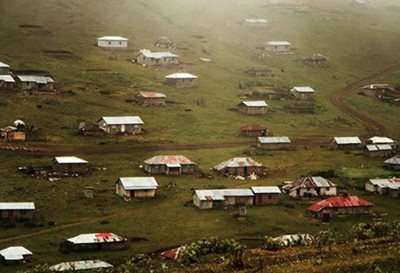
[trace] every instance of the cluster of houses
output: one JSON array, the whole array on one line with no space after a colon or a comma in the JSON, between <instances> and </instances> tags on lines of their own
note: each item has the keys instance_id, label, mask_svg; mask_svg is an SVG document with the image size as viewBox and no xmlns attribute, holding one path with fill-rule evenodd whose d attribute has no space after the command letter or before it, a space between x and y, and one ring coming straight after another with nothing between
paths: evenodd
<instances>
[{"instance_id":1,"label":"cluster of houses","mask_svg":"<svg viewBox=\"0 0 400 273\"><path fill-rule=\"evenodd\" d=\"M400 90L392 85L385 83L373 83L375 84L370 84L366 86L362 87L362 94L366 95L367 96L377 98L381 100L389 102L396 105L400 105Z\"/></svg>"},{"instance_id":2,"label":"cluster of houses","mask_svg":"<svg viewBox=\"0 0 400 273\"><path fill-rule=\"evenodd\" d=\"M10 71L10 66L0 61L0 89L7 90L11 90L34 91L54 91L54 81L51 76L45 75L15 75Z\"/></svg>"},{"instance_id":3,"label":"cluster of houses","mask_svg":"<svg viewBox=\"0 0 400 273\"><path fill-rule=\"evenodd\" d=\"M380 194L381 195L387 195L392 197L393 198L399 198L400 196L400 178L397 178L393 177L395 178L381 179L370 179L365 185L365 189L367 192Z\"/></svg>"}]
</instances>

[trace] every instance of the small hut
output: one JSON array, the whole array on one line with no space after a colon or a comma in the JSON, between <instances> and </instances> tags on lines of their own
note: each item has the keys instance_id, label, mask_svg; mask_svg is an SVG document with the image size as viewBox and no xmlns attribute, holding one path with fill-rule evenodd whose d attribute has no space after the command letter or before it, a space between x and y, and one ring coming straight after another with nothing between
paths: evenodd
<instances>
[{"instance_id":1,"label":"small hut","mask_svg":"<svg viewBox=\"0 0 400 273\"><path fill-rule=\"evenodd\" d=\"M242 102L238 104L238 108L239 112L244 113L250 115L260 115L265 114L268 110L268 104L264 101L242 101Z\"/></svg>"},{"instance_id":2,"label":"small hut","mask_svg":"<svg viewBox=\"0 0 400 273\"><path fill-rule=\"evenodd\" d=\"M195 85L196 85L198 77L189 73L175 73L173 74L168 75L165 77L167 85L169 85L178 88L183 88L192 87Z\"/></svg>"},{"instance_id":3,"label":"small hut","mask_svg":"<svg viewBox=\"0 0 400 273\"><path fill-rule=\"evenodd\" d=\"M275 137L261 137L261 136L257 138L257 147L261 149L268 150L290 150L291 148L291 142L289 138L285 136Z\"/></svg>"},{"instance_id":4,"label":"small hut","mask_svg":"<svg viewBox=\"0 0 400 273\"><path fill-rule=\"evenodd\" d=\"M315 54L309 57L304 57L303 60L304 63L309 65L316 66L326 66L327 64L327 59L324 55L317 53L319 54Z\"/></svg>"},{"instance_id":5,"label":"small hut","mask_svg":"<svg viewBox=\"0 0 400 273\"><path fill-rule=\"evenodd\" d=\"M165 48L170 49L175 49L176 47L175 43L174 43L170 37L164 36L162 36L160 37L154 41L154 45L157 47Z\"/></svg>"},{"instance_id":6,"label":"small hut","mask_svg":"<svg viewBox=\"0 0 400 273\"><path fill-rule=\"evenodd\" d=\"M166 105L166 100L167 96L163 93L155 92L145 92L141 91L136 97L136 98L139 104L145 106L159 106Z\"/></svg>"},{"instance_id":7,"label":"small hut","mask_svg":"<svg viewBox=\"0 0 400 273\"><path fill-rule=\"evenodd\" d=\"M71 175L76 174L86 174L88 171L88 161L82 159L75 156L59 156L53 158L52 170L55 172L62 174L67 174Z\"/></svg>"},{"instance_id":8,"label":"small hut","mask_svg":"<svg viewBox=\"0 0 400 273\"><path fill-rule=\"evenodd\" d=\"M270 133L268 129L263 126L255 124L245 124L247 125L243 125L240 127L240 131L241 135L248 136L263 136L270 135Z\"/></svg>"},{"instance_id":9,"label":"small hut","mask_svg":"<svg viewBox=\"0 0 400 273\"><path fill-rule=\"evenodd\" d=\"M117 49L125 49L128 47L128 43L129 39L119 36L104 36L97 39L97 46L102 48Z\"/></svg>"},{"instance_id":10,"label":"small hut","mask_svg":"<svg viewBox=\"0 0 400 273\"><path fill-rule=\"evenodd\" d=\"M5 264L17 264L22 263L31 262L32 260L33 253L24 247L22 246L13 246L0 250L0 254L2 262Z\"/></svg>"},{"instance_id":11,"label":"small hut","mask_svg":"<svg viewBox=\"0 0 400 273\"><path fill-rule=\"evenodd\" d=\"M351 150L358 149L360 148L362 143L359 137L335 137L331 140L330 144L332 148L342 150Z\"/></svg>"},{"instance_id":12,"label":"small hut","mask_svg":"<svg viewBox=\"0 0 400 273\"><path fill-rule=\"evenodd\" d=\"M214 167L214 169L220 173L225 175L242 176L248 176L252 174L261 175L263 174L264 168L262 164L248 157L236 157L222 162Z\"/></svg>"}]
</instances>

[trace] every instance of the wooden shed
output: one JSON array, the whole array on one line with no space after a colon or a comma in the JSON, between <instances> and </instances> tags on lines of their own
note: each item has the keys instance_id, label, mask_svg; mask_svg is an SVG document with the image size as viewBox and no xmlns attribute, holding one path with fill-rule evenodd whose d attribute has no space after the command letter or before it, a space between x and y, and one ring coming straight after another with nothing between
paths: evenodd
<instances>
[{"instance_id":1,"label":"wooden shed","mask_svg":"<svg viewBox=\"0 0 400 273\"><path fill-rule=\"evenodd\" d=\"M318 53L311 56L303 58L303 62L306 64L314 66L326 66L327 62L327 58L323 55Z\"/></svg>"},{"instance_id":2,"label":"wooden shed","mask_svg":"<svg viewBox=\"0 0 400 273\"><path fill-rule=\"evenodd\" d=\"M330 142L330 143L331 148L342 150L352 150L361 148L362 143L359 137L334 137Z\"/></svg>"},{"instance_id":3,"label":"wooden shed","mask_svg":"<svg viewBox=\"0 0 400 273\"><path fill-rule=\"evenodd\" d=\"M3 140L9 142L22 142L26 140L26 131L12 126L6 126L8 127L2 128L0 130L0 135Z\"/></svg>"},{"instance_id":4,"label":"wooden shed","mask_svg":"<svg viewBox=\"0 0 400 273\"><path fill-rule=\"evenodd\" d=\"M270 132L263 126L255 124L245 124L247 125L243 125L240 127L240 131L241 135L248 136L265 136L270 134Z\"/></svg>"},{"instance_id":5,"label":"wooden shed","mask_svg":"<svg viewBox=\"0 0 400 273\"><path fill-rule=\"evenodd\" d=\"M370 84L363 87L362 86L363 92L363 94L372 97L380 97L386 94L387 92L394 91L395 89L392 85L385 83L377 83L373 84Z\"/></svg>"},{"instance_id":6,"label":"wooden shed","mask_svg":"<svg viewBox=\"0 0 400 273\"><path fill-rule=\"evenodd\" d=\"M15 89L17 85L15 80L14 79L11 75L0 75L0 89L5 90L11 90Z\"/></svg>"},{"instance_id":7,"label":"wooden shed","mask_svg":"<svg viewBox=\"0 0 400 273\"><path fill-rule=\"evenodd\" d=\"M33 202L0 202L0 215L1 219L5 219L12 220L21 218L28 219L33 219L36 210L35 205Z\"/></svg>"},{"instance_id":8,"label":"wooden shed","mask_svg":"<svg viewBox=\"0 0 400 273\"><path fill-rule=\"evenodd\" d=\"M135 61L136 63L148 66L163 65L168 65L179 64L179 56L170 52L150 52L152 51L146 49L142 49L136 56Z\"/></svg>"},{"instance_id":9,"label":"wooden shed","mask_svg":"<svg viewBox=\"0 0 400 273\"><path fill-rule=\"evenodd\" d=\"M281 194L281 190L276 186L255 186L250 188L253 191L254 195L254 205L256 205L277 204L279 201L279 195Z\"/></svg>"},{"instance_id":10,"label":"wooden shed","mask_svg":"<svg viewBox=\"0 0 400 273\"><path fill-rule=\"evenodd\" d=\"M238 104L238 108L239 112L244 113L250 115L260 115L265 114L268 110L268 106L266 102L264 101L242 101L242 102Z\"/></svg>"},{"instance_id":11,"label":"wooden shed","mask_svg":"<svg viewBox=\"0 0 400 273\"><path fill-rule=\"evenodd\" d=\"M106 116L108 117L103 117L98 120L98 127L103 130L108 134L114 135L119 134L129 134L133 135L142 133L142 127L144 123L139 116Z\"/></svg>"},{"instance_id":12,"label":"wooden shed","mask_svg":"<svg viewBox=\"0 0 400 273\"><path fill-rule=\"evenodd\" d=\"M301 100L310 100L314 99L315 91L314 89L308 86L298 86L291 88L290 91L295 98Z\"/></svg>"},{"instance_id":13,"label":"wooden shed","mask_svg":"<svg viewBox=\"0 0 400 273\"><path fill-rule=\"evenodd\" d=\"M104 37L97 38L97 46L102 48L117 49L125 49L128 47L128 43L129 39L119 36L102 36Z\"/></svg>"},{"instance_id":14,"label":"wooden shed","mask_svg":"<svg viewBox=\"0 0 400 273\"><path fill-rule=\"evenodd\" d=\"M88 171L88 161L82 159L75 156L59 156L53 158L52 170L55 172L62 174L70 174L68 175L77 174L86 174Z\"/></svg>"},{"instance_id":15,"label":"wooden shed","mask_svg":"<svg viewBox=\"0 0 400 273\"><path fill-rule=\"evenodd\" d=\"M261 137L261 136L257 138L257 147L261 149L268 150L289 150L293 147L291 147L291 142L289 138L285 136L273 137Z\"/></svg>"},{"instance_id":16,"label":"wooden shed","mask_svg":"<svg viewBox=\"0 0 400 273\"><path fill-rule=\"evenodd\" d=\"M384 167L391 170L400 170L400 155L398 155L384 161Z\"/></svg>"},{"instance_id":17,"label":"wooden shed","mask_svg":"<svg viewBox=\"0 0 400 273\"><path fill-rule=\"evenodd\" d=\"M160 156L155 156L144 161L144 169L147 173L154 174L164 174L172 176L184 174L192 174L198 169L195 163L186 157L182 155L158 155Z\"/></svg>"},{"instance_id":18,"label":"wooden shed","mask_svg":"<svg viewBox=\"0 0 400 273\"><path fill-rule=\"evenodd\" d=\"M166 105L166 100L167 96L163 93L155 92L147 92L141 91L136 97L138 103L144 106L159 106Z\"/></svg>"},{"instance_id":19,"label":"wooden shed","mask_svg":"<svg viewBox=\"0 0 400 273\"><path fill-rule=\"evenodd\" d=\"M198 77L189 73L176 73L168 75L165 77L167 85L178 88L187 88L196 85Z\"/></svg>"},{"instance_id":20,"label":"wooden shed","mask_svg":"<svg viewBox=\"0 0 400 273\"><path fill-rule=\"evenodd\" d=\"M387 157L385 158L392 156L394 152L393 148L391 145L387 144L370 144L366 145L364 150L364 154L369 157L380 157L382 158Z\"/></svg>"},{"instance_id":21,"label":"wooden shed","mask_svg":"<svg viewBox=\"0 0 400 273\"><path fill-rule=\"evenodd\" d=\"M13 246L0 250L0 256L3 263L7 265L13 265L23 263L31 262L33 257L33 253L24 247L22 246Z\"/></svg>"},{"instance_id":22,"label":"wooden shed","mask_svg":"<svg viewBox=\"0 0 400 273\"><path fill-rule=\"evenodd\" d=\"M304 177L300 179L295 181L287 182L285 184L282 188L289 196L296 198L306 197L325 196L333 196L337 194L337 189L335 184L331 181L319 176L312 176L310 177Z\"/></svg>"},{"instance_id":23,"label":"wooden shed","mask_svg":"<svg viewBox=\"0 0 400 273\"><path fill-rule=\"evenodd\" d=\"M175 44L170 37L164 36L160 36L159 38L154 41L154 45L158 47L171 49L175 49L176 45Z\"/></svg>"},{"instance_id":24,"label":"wooden shed","mask_svg":"<svg viewBox=\"0 0 400 273\"><path fill-rule=\"evenodd\" d=\"M220 173L225 175L236 176L248 176L252 174L261 175L262 175L264 171L264 167L261 163L257 162L251 158L247 157L237 157L230 159L223 162L215 166L214 169Z\"/></svg>"},{"instance_id":25,"label":"wooden shed","mask_svg":"<svg viewBox=\"0 0 400 273\"><path fill-rule=\"evenodd\" d=\"M17 77L16 75L17 86L24 91L32 91L36 90L41 91L54 91L54 81L51 77L47 76L27 75L18 75Z\"/></svg>"},{"instance_id":26,"label":"wooden shed","mask_svg":"<svg viewBox=\"0 0 400 273\"><path fill-rule=\"evenodd\" d=\"M158 187L158 183L154 177L122 177L117 180L116 185L116 193L122 197L126 199L147 198L154 198L156 194L156 191Z\"/></svg>"},{"instance_id":27,"label":"wooden shed","mask_svg":"<svg viewBox=\"0 0 400 273\"><path fill-rule=\"evenodd\" d=\"M268 41L264 46L264 50L269 52L276 53L286 53L290 51L291 49L291 43L290 43L286 41Z\"/></svg>"}]
</instances>

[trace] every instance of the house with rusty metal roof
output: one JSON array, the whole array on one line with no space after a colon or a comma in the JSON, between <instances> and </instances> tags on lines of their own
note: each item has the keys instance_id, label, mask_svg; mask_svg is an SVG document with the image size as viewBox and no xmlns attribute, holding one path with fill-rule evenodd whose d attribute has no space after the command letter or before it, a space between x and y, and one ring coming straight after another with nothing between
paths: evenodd
<instances>
[{"instance_id":1,"label":"house with rusty metal roof","mask_svg":"<svg viewBox=\"0 0 400 273\"><path fill-rule=\"evenodd\" d=\"M268 129L264 126L263 126L256 124L245 124L240 127L240 131L241 135L248 136L265 136L271 134Z\"/></svg>"},{"instance_id":2,"label":"house with rusty metal roof","mask_svg":"<svg viewBox=\"0 0 400 273\"><path fill-rule=\"evenodd\" d=\"M159 155L148 159L144 161L144 169L147 173L155 175L160 174L164 174L172 176L176 175L187 174L193 174L197 169L197 164L186 157L182 155Z\"/></svg>"},{"instance_id":3,"label":"house with rusty metal roof","mask_svg":"<svg viewBox=\"0 0 400 273\"><path fill-rule=\"evenodd\" d=\"M254 194L251 189L213 189L211 190L196 190L193 195L193 201L194 205L200 209L223 208L231 206L242 205L253 205L253 201Z\"/></svg>"},{"instance_id":4,"label":"house with rusty metal roof","mask_svg":"<svg viewBox=\"0 0 400 273\"><path fill-rule=\"evenodd\" d=\"M268 104L264 101L243 101L238 104L238 108L239 112L250 115L260 115L265 114L268 110Z\"/></svg>"},{"instance_id":5,"label":"house with rusty metal roof","mask_svg":"<svg viewBox=\"0 0 400 273\"><path fill-rule=\"evenodd\" d=\"M273 136L268 137L260 136L257 139L257 147L264 150L290 150L291 148L291 142L289 138L285 136L279 136L271 137Z\"/></svg>"},{"instance_id":6,"label":"house with rusty metal roof","mask_svg":"<svg viewBox=\"0 0 400 273\"><path fill-rule=\"evenodd\" d=\"M66 271L67 272L86 270L98 270L106 268L111 268L114 266L113 265L107 262L101 260L95 259L97 260L84 260L78 261L64 262L51 266L50 269L51 271L62 272Z\"/></svg>"},{"instance_id":7,"label":"house with rusty metal roof","mask_svg":"<svg viewBox=\"0 0 400 273\"><path fill-rule=\"evenodd\" d=\"M362 144L362 143L359 137L353 136L351 137L335 137L330 141L330 145L333 149L348 150L357 149L361 148Z\"/></svg>"},{"instance_id":8,"label":"house with rusty metal roof","mask_svg":"<svg viewBox=\"0 0 400 273\"><path fill-rule=\"evenodd\" d=\"M312 205L307 210L315 217L323 219L325 221L329 221L330 218L350 216L353 215L371 215L372 213L373 204L370 202L358 196L337 196L331 197L317 202Z\"/></svg>"},{"instance_id":9,"label":"house with rusty metal roof","mask_svg":"<svg viewBox=\"0 0 400 273\"><path fill-rule=\"evenodd\" d=\"M295 181L286 182L282 188L289 196L297 198L305 197L328 196L333 196L337 194L336 185L331 181L320 176L312 176L308 177L304 177Z\"/></svg>"},{"instance_id":10,"label":"house with rusty metal roof","mask_svg":"<svg viewBox=\"0 0 400 273\"><path fill-rule=\"evenodd\" d=\"M166 105L166 100L167 96L163 93L157 92L148 92L142 91L137 94L136 99L139 104L145 106L159 106Z\"/></svg>"},{"instance_id":11,"label":"house with rusty metal roof","mask_svg":"<svg viewBox=\"0 0 400 273\"><path fill-rule=\"evenodd\" d=\"M122 248L128 240L121 236L117 235L113 233L88 233L86 234L81 234L74 237L69 238L66 240L69 245L73 249L77 250L92 249L115 248Z\"/></svg>"},{"instance_id":12,"label":"house with rusty metal roof","mask_svg":"<svg viewBox=\"0 0 400 273\"><path fill-rule=\"evenodd\" d=\"M154 177L120 177L116 182L116 193L127 200L131 199L144 198L154 198L158 187L158 183Z\"/></svg>"},{"instance_id":13,"label":"house with rusty metal roof","mask_svg":"<svg viewBox=\"0 0 400 273\"><path fill-rule=\"evenodd\" d=\"M398 155L384 161L384 167L391 170L400 170L400 155Z\"/></svg>"},{"instance_id":14,"label":"house with rusty metal roof","mask_svg":"<svg viewBox=\"0 0 400 273\"><path fill-rule=\"evenodd\" d=\"M263 174L264 168L262 164L256 161L249 157L236 157L222 162L214 167L215 170L222 174L229 176L248 176L252 174L261 175Z\"/></svg>"}]
</instances>

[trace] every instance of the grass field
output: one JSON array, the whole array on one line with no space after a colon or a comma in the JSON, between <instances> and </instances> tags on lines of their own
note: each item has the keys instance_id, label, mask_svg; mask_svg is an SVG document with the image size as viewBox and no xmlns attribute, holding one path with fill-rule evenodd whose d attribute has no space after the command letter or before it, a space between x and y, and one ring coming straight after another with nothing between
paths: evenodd
<instances>
[{"instance_id":1,"label":"grass field","mask_svg":"<svg viewBox=\"0 0 400 273\"><path fill-rule=\"evenodd\" d=\"M148 252L210 236L241 238L247 236L278 235L283 233L312 232L327 228L306 214L307 205L283 198L282 203L292 203L295 209L281 205L250 208L248 221L237 221L231 216L233 211L201 211L183 205L191 199L191 190L217 186L234 187L248 187L252 185L276 185L288 180L325 170L334 170L341 175L333 180L344 190L360 194L359 189L368 178L392 176L396 174L383 170L381 159L369 159L356 152L338 152L315 146L307 148L300 146L294 151L251 156L267 167L268 176L256 182L234 180L216 176L210 180L198 176L156 177L162 188L155 200L125 202L114 193L114 183L118 177L144 175L139 167L143 160L160 153L181 153L198 163L205 172L218 163L231 157L245 155L255 150L247 145L243 147L152 152L112 152L113 147L136 147L166 144L234 143L254 140L239 135L240 124L257 123L264 125L276 135L285 135L295 138L329 137L339 135L365 135L365 127L330 104L330 97L348 84L398 62L400 58L400 10L385 5L360 9L351 6L350 1L304 0L311 8L310 13L296 13L292 11L262 7L262 0L168 0L132 1L126 0L104 1L0 0L0 60L17 69L47 70L56 80L58 93L54 95L31 96L6 92L0 94L0 118L1 128L20 118L41 129L37 139L29 144L47 148L49 152L33 153L0 151L0 201L34 201L46 225L42 227L28 228L20 224L15 228L0 228L0 248L12 245L23 245L34 252L35 264L96 257L117 263L133 253ZM317 114L290 114L283 110L284 101L270 100L271 110L265 116L246 116L230 109L243 100L238 96L240 81L261 81L281 88L308 85L316 89ZM18 166L50 164L51 156L60 151L79 151L85 147L93 152L80 155L97 168L107 168L79 178L69 178L54 182L32 178L16 172ZM131 242L125 251L61 254L57 248L64 239L81 233L111 231L129 238L141 237L147 241ZM80 120L95 122L99 117L110 115L140 115L145 123L146 133L138 137L82 137L76 132ZM176 53L182 57L182 64L175 67L142 67L129 61L141 47L153 49L153 41L161 35L171 36L177 45ZM399 108L355 94L345 99L347 103L391 129L394 137L400 137ZM257 58L254 49L270 40L288 40L296 49L292 55ZM154 90L166 93L170 102L167 106L158 108L142 107L129 102L141 90ZM198 86L186 89L175 89L165 85L164 76L178 71L189 72L199 76ZM107 51L95 47L96 38L105 35L119 35L129 38L130 49L126 51ZM375 196L365 196L376 205L375 211L387 220L399 218L398 201ZM239 23L248 16L266 18L272 26L266 31L250 30ZM304 65L299 59L320 52L329 58L329 67L320 69ZM252 78L244 72L248 68L262 65L272 67L274 76L270 78ZM57 58L47 56L43 50L64 50L72 52L73 57ZM356 219L347 221L334 221L331 226L344 231L353 223L370 219ZM83 197L84 186L94 186L99 193L94 200L88 200ZM398 73L380 80L399 83ZM95 153L97 147L109 147L107 153ZM24 269L0 267L0 273ZM20 28L23 24L38 25L36 29ZM199 57L211 58L214 62L202 63ZM202 97L206 105L198 106L195 101ZM201 51L205 45L210 50L208 55ZM166 185L172 182L178 186L170 188ZM57 226L48 226L48 222L56 222Z\"/></svg>"}]
</instances>

